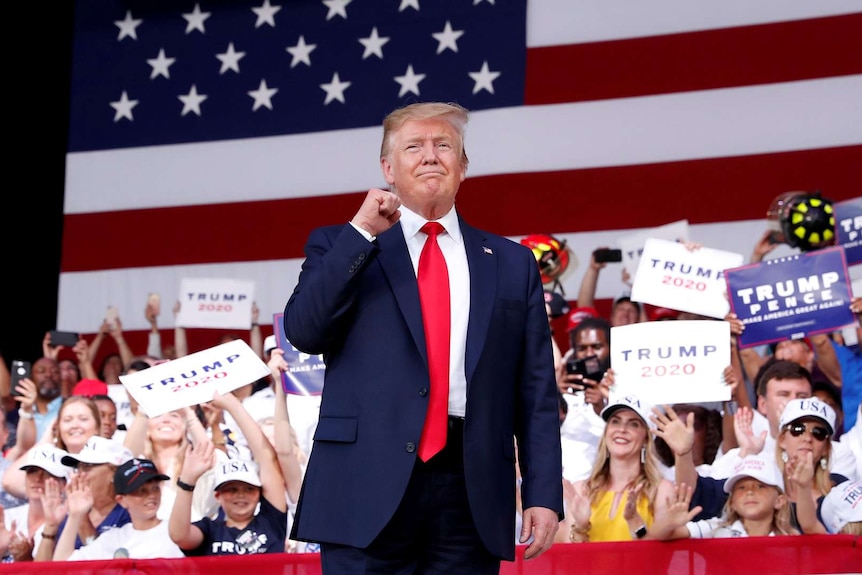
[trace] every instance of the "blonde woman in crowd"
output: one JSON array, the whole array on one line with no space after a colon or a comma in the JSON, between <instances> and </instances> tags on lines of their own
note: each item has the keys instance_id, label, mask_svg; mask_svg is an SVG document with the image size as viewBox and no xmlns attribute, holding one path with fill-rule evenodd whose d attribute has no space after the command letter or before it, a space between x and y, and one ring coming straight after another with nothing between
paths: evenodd
<instances>
[{"instance_id":1,"label":"blonde woman in crowd","mask_svg":"<svg viewBox=\"0 0 862 575\"><path fill-rule=\"evenodd\" d=\"M776 445L775 461L782 475L786 486L793 526L806 534L824 534L828 532L824 524L817 520L817 511L824 498L837 483L847 480L844 476L830 473L832 442L835 427L835 412L828 404L814 397L803 399L795 399L787 403L780 417L780 430Z\"/></svg>"},{"instance_id":2,"label":"blonde woman in crowd","mask_svg":"<svg viewBox=\"0 0 862 575\"><path fill-rule=\"evenodd\" d=\"M93 400L83 396L72 396L62 401L56 420L46 433L45 437L34 448L44 445L53 445L70 454L77 454L83 449L91 437L99 435L101 426L99 411ZM3 475L3 488L8 492L19 497L24 497L26 477L25 472L21 469L29 455L29 450Z\"/></svg>"},{"instance_id":3,"label":"blonde woman in crowd","mask_svg":"<svg viewBox=\"0 0 862 575\"><path fill-rule=\"evenodd\" d=\"M195 443L208 439L207 431L193 409L185 407L167 412L158 416L148 417L140 406L137 406L134 420L125 437L124 444L131 452L137 456L153 461L159 472L171 478L162 485L158 517L165 520L169 518L176 496L176 481L182 468L187 448L191 442ZM193 495L192 515L195 521L204 516L212 516L218 509L218 503L212 495L213 473L207 473L199 483Z\"/></svg>"},{"instance_id":4,"label":"blonde woman in crowd","mask_svg":"<svg viewBox=\"0 0 862 575\"><path fill-rule=\"evenodd\" d=\"M650 418L651 406L633 395L612 399L600 414L607 423L599 445L597 457L589 478L564 486L567 502L567 517L558 533L558 540L575 542L598 541L624 541L644 538L656 515L665 511L674 496L674 485L662 477L654 450ZM605 384L612 385L613 374L609 369Z\"/></svg>"}]
</instances>

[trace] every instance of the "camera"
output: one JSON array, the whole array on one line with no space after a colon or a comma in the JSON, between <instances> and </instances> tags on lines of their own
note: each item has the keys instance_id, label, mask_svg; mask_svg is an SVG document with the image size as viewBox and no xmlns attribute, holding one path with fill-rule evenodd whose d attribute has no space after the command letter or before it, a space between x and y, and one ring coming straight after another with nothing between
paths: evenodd
<instances>
[{"instance_id":1,"label":"camera","mask_svg":"<svg viewBox=\"0 0 862 575\"><path fill-rule=\"evenodd\" d=\"M598 356L592 355L581 359L569 358L566 363L566 369L568 374L577 374L581 375L586 379L598 382L602 379L604 373Z\"/></svg>"}]
</instances>

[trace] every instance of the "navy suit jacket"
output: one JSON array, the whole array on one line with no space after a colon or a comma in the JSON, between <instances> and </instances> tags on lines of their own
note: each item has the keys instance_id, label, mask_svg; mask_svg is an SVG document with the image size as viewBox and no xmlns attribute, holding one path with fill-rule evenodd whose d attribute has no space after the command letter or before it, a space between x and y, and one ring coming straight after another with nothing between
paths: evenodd
<instances>
[{"instance_id":1,"label":"navy suit jacket","mask_svg":"<svg viewBox=\"0 0 862 575\"><path fill-rule=\"evenodd\" d=\"M310 235L298 284L285 307L284 322L287 338L299 351L324 355L326 370L318 423L295 518L292 539L367 547L392 517L404 493L416 461L416 453L428 404L429 375L417 281L399 223L370 243L349 224L318 229ZM561 453L558 408L550 334L538 268L531 250L513 241L472 228L459 218L470 272L470 304L465 361L467 392L464 441L465 477L472 514L481 539L491 553L504 559L514 560L515 520L515 447L513 439L517 437L523 507L548 507L563 517Z\"/></svg>"}]
</instances>

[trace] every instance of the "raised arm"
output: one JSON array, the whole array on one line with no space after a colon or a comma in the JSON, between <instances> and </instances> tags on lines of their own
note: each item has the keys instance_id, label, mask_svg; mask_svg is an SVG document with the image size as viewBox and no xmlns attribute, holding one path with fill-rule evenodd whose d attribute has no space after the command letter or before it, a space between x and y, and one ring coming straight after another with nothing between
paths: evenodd
<instances>
[{"instance_id":1,"label":"raised arm","mask_svg":"<svg viewBox=\"0 0 862 575\"><path fill-rule=\"evenodd\" d=\"M191 522L191 514L193 498L193 492L185 489L177 489L175 501L170 514L168 528L170 538L182 549L187 550L197 548L203 542L203 534L200 529ZM203 474L213 467L215 460L214 447L209 440L187 446L178 482L193 486Z\"/></svg>"},{"instance_id":2,"label":"raised arm","mask_svg":"<svg viewBox=\"0 0 862 575\"><path fill-rule=\"evenodd\" d=\"M260 312L256 302L252 302L252 320L250 334L250 346L255 353L262 359L264 358L263 342L263 338L259 322L259 318Z\"/></svg>"},{"instance_id":3,"label":"raised arm","mask_svg":"<svg viewBox=\"0 0 862 575\"><path fill-rule=\"evenodd\" d=\"M186 329L176 324L176 319L180 311L181 305L178 299L173 308L174 318L175 318L174 343L177 358L188 355L188 348Z\"/></svg>"},{"instance_id":4,"label":"raised arm","mask_svg":"<svg viewBox=\"0 0 862 575\"><path fill-rule=\"evenodd\" d=\"M270 360L268 364L275 380L275 388L276 394L274 414L274 426L275 448L279 464L283 475L288 496L291 502L297 502L303 477L303 472L297 456L297 444L296 434L290 423L287 407L287 398L281 382L281 372L287 370L288 365L283 356L283 350L277 348L272 350Z\"/></svg>"},{"instance_id":5,"label":"raised arm","mask_svg":"<svg viewBox=\"0 0 862 575\"><path fill-rule=\"evenodd\" d=\"M248 413L238 398L231 393L223 395L215 391L213 401L215 405L229 412L236 422L246 440L253 457L260 467L260 475L263 496L278 510L286 513L287 507L283 476L274 448L266 437L258 424Z\"/></svg>"},{"instance_id":6,"label":"raised arm","mask_svg":"<svg viewBox=\"0 0 862 575\"><path fill-rule=\"evenodd\" d=\"M595 261L595 250L591 256L589 264L583 275L578 295L577 302L577 307L594 307L597 284L600 270L607 265L604 263L599 263ZM601 249L607 246L603 246L597 249Z\"/></svg>"}]
</instances>

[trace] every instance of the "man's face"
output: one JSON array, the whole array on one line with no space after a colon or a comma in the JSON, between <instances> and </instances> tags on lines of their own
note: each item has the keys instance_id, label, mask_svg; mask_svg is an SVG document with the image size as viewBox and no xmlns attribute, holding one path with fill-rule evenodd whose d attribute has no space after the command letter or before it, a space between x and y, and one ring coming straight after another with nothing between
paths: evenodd
<instances>
[{"instance_id":1,"label":"man's face","mask_svg":"<svg viewBox=\"0 0 862 575\"><path fill-rule=\"evenodd\" d=\"M609 346L604 331L592 328L583 330L578 333L574 343L574 354L577 359L582 359L588 356L596 355L605 370L608 366L609 354Z\"/></svg>"},{"instance_id":2,"label":"man's face","mask_svg":"<svg viewBox=\"0 0 862 575\"><path fill-rule=\"evenodd\" d=\"M629 301L622 301L615 305L611 313L610 322L613 327L633 324L638 322L639 316L639 311L635 304Z\"/></svg>"},{"instance_id":3,"label":"man's face","mask_svg":"<svg viewBox=\"0 0 862 575\"><path fill-rule=\"evenodd\" d=\"M387 157L381 159L381 166L384 177L406 207L428 219L436 219L446 214L452 207L460 184L466 177L466 166L462 161L462 144L457 131L447 120L436 119L406 121L400 129L392 133L390 151Z\"/></svg>"},{"instance_id":4,"label":"man's face","mask_svg":"<svg viewBox=\"0 0 862 575\"><path fill-rule=\"evenodd\" d=\"M758 411L768 419L771 433L774 438L778 437L780 417L787 403L794 399L811 397L811 385L805 378L792 378L790 379L770 379L766 385L766 396L758 396Z\"/></svg>"},{"instance_id":5,"label":"man's face","mask_svg":"<svg viewBox=\"0 0 862 575\"><path fill-rule=\"evenodd\" d=\"M60 392L61 376L60 368L55 360L43 357L36 361L33 366L31 374L32 379L36 386L39 397L47 400L51 400L59 396Z\"/></svg>"}]
</instances>

